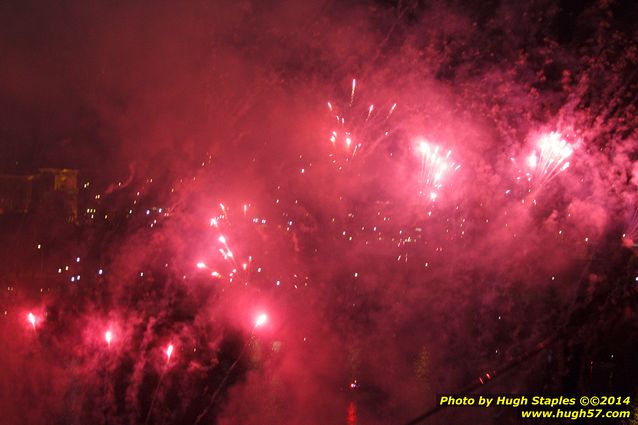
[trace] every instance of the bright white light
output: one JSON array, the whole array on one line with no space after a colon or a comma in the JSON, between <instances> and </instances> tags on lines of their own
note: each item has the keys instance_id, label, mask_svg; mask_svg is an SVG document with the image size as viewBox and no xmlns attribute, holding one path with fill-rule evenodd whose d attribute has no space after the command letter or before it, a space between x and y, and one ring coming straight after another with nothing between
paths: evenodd
<instances>
[{"instance_id":1,"label":"bright white light","mask_svg":"<svg viewBox=\"0 0 638 425\"><path fill-rule=\"evenodd\" d=\"M263 326L267 321L268 318L267 315L262 313L257 318L255 322L255 328Z\"/></svg>"},{"instance_id":2,"label":"bright white light","mask_svg":"<svg viewBox=\"0 0 638 425\"><path fill-rule=\"evenodd\" d=\"M35 315L33 313L29 312L27 316L27 318L29 322L33 327L35 330L36 319Z\"/></svg>"},{"instance_id":3,"label":"bright white light","mask_svg":"<svg viewBox=\"0 0 638 425\"><path fill-rule=\"evenodd\" d=\"M172 355L174 348L173 344L169 344L166 350L167 361L169 361Z\"/></svg>"}]
</instances>

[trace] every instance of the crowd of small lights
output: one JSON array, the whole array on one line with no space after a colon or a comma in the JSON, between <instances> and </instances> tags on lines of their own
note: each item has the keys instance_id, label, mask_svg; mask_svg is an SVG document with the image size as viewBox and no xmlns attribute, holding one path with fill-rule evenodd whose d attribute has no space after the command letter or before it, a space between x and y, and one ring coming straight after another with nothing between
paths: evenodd
<instances>
[{"instance_id":1,"label":"crowd of small lights","mask_svg":"<svg viewBox=\"0 0 638 425\"><path fill-rule=\"evenodd\" d=\"M422 237L422 225L403 227L391 226L391 213L384 211L384 205L379 205L374 222L366 223L353 211L348 212L345 221L335 217L330 218L333 223L342 222L347 225L338 232L341 239L355 243L359 241L366 246L381 243L393 245L400 249L419 243L427 246L432 243ZM251 273L261 273L263 268L250 253L238 253L232 249L232 227L229 220L229 209L222 203L218 203L218 212L209 219L209 226L216 231L217 246L215 250L227 266L224 271L211 268L208 262L203 258L195 262L195 269L207 272L213 278L231 283L240 280L243 285L249 285ZM526 161L527 169L525 175L527 180L534 183L535 190L539 190L568 169L574 149L557 131L539 135ZM444 182L453 186L454 173L462 166L451 160L451 151L442 149L439 144L417 137L414 142L415 150L421 161L416 193L434 202L438 197ZM156 206L137 208L140 196L154 180L147 179L143 187L136 191L130 206L125 211L126 219L140 213L148 219L147 226L152 229L163 219L169 219L171 215L170 208ZM58 275L65 276L66 282L77 285L82 279L81 256L76 256L67 263L59 266L56 271ZM444 232L452 238L462 239L465 235L466 218L458 217L446 217ZM252 204L248 202L240 206L239 218L261 227L278 221L274 219L250 214ZM89 221L101 216L106 221L116 213L100 212L99 205L85 209ZM295 227L294 220L287 219L293 214L283 212L284 221L276 224L277 228L289 232ZM433 257L422 262L424 268L429 267L436 256L442 254L445 247L441 244L432 247ZM627 239L635 235L638 219L631 220L626 235ZM398 251L396 261L408 262L409 250ZM101 277L105 275L107 268L103 265L91 274ZM272 281L273 285L279 287L285 279L281 277ZM303 286L308 286L310 276L302 276ZM99 193L92 196L98 203L105 194ZM429 207L425 213L428 218L432 217L434 209ZM353 79L351 103L354 99L356 83ZM565 237L566 230L558 229L558 236ZM88 190L92 185L87 181L82 187ZM390 117L396 107L395 103L386 117ZM581 239L585 244L590 241L585 234ZM486 225L490 224L490 218L486 216L483 220ZM47 248L38 243L35 249L40 250ZM361 271L352 271L355 278L360 276ZM9 285L6 291L14 291L16 287ZM338 121L343 124L345 119L337 115ZM293 283L291 287L298 289L300 283ZM273 202L278 206L281 200L277 198ZM141 269L138 276L143 277L145 272ZM458 212L461 206L457 205L453 208ZM41 288L42 293L51 288ZM291 281L299 277L296 273ZM516 238L517 234L513 232L512 237ZM299 204L295 198L293 204ZM350 222L356 226L347 226ZM175 186L170 190L175 193ZM512 192L507 190L505 196ZM509 227L506 221L503 226ZM371 105L369 112L374 110ZM347 140L345 147L349 148ZM122 187L121 181L117 186ZM508 215L507 209L503 214Z\"/></svg>"}]
</instances>

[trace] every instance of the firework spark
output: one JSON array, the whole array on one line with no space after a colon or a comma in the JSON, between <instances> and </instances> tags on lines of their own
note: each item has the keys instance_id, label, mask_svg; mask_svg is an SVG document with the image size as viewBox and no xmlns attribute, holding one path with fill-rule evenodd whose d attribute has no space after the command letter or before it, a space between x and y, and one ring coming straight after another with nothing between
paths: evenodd
<instances>
[{"instance_id":1,"label":"firework spark","mask_svg":"<svg viewBox=\"0 0 638 425\"><path fill-rule=\"evenodd\" d=\"M390 109L386 118L386 119L390 117L393 113L397 106L397 105L395 102Z\"/></svg>"},{"instance_id":2,"label":"firework spark","mask_svg":"<svg viewBox=\"0 0 638 425\"><path fill-rule=\"evenodd\" d=\"M215 248L220 254L224 261L228 263L232 270L230 273L223 275L231 282L240 275L243 275L244 283L247 285L250 277L250 270L253 259L252 256L244 257L230 247L230 239L228 235L234 235L233 226L231 225L229 213L230 209L220 202L219 206L223 214L217 217L210 218L210 226L220 231L215 236L216 240L223 246ZM253 207L251 203L244 203L242 206L243 214L243 218L246 219L248 214L248 210ZM200 269L210 269L208 264L201 261L196 266ZM217 278L222 278L222 273L212 270L211 276ZM256 222L257 218L251 221ZM261 223L265 223L264 219ZM236 272L240 270L240 274Z\"/></svg>"},{"instance_id":3,"label":"firework spark","mask_svg":"<svg viewBox=\"0 0 638 425\"><path fill-rule=\"evenodd\" d=\"M350 105L351 107L354 101L355 92L356 88L356 79L353 79L352 81L352 85L350 101Z\"/></svg>"},{"instance_id":4,"label":"firework spark","mask_svg":"<svg viewBox=\"0 0 638 425\"><path fill-rule=\"evenodd\" d=\"M167 359L167 364L169 363L173 353L174 349L174 348L173 344L169 344L165 352Z\"/></svg>"},{"instance_id":5,"label":"firework spark","mask_svg":"<svg viewBox=\"0 0 638 425\"><path fill-rule=\"evenodd\" d=\"M353 78L349 104L343 111L336 105L331 102L326 102L330 112L331 122L336 122L336 127L330 129L328 137L331 145L345 151L344 161L351 161L360 150L365 146L368 153L372 151L389 133L385 128L386 122L396 109L397 104L393 103L384 118L378 112L374 104L370 104L367 108L363 109L355 104L355 96L357 84Z\"/></svg>"},{"instance_id":6,"label":"firework spark","mask_svg":"<svg viewBox=\"0 0 638 425\"><path fill-rule=\"evenodd\" d=\"M36 319L35 315L31 312L29 312L27 316L27 319L28 321L31 325L34 331L36 330Z\"/></svg>"},{"instance_id":7,"label":"firework spark","mask_svg":"<svg viewBox=\"0 0 638 425\"><path fill-rule=\"evenodd\" d=\"M559 132L550 132L540 136L537 142L537 147L527 158L527 164L530 170L530 178L532 183L536 189L541 188L570 166L569 159L573 153L574 149L563 137Z\"/></svg>"},{"instance_id":8,"label":"firework spark","mask_svg":"<svg viewBox=\"0 0 638 425\"><path fill-rule=\"evenodd\" d=\"M164 377L174 350L173 344L169 344L165 351L166 359L167 357L165 366L162 371L160 378L152 396L151 403L148 410L144 424L145 425L147 424L153 411L154 406Z\"/></svg>"},{"instance_id":9,"label":"firework spark","mask_svg":"<svg viewBox=\"0 0 638 425\"><path fill-rule=\"evenodd\" d=\"M263 313L259 315L258 316L255 321L255 328L261 327L262 326L267 322L268 318L266 314L264 313Z\"/></svg>"},{"instance_id":10,"label":"firework spark","mask_svg":"<svg viewBox=\"0 0 638 425\"><path fill-rule=\"evenodd\" d=\"M421 169L419 175L419 180L421 188L420 192L420 196L426 196L429 200L434 201L438 198L438 193L442 186L442 183L445 177L459 169L460 165L453 162L451 158L451 150L448 150L445 154L439 146L425 140L421 140L416 147L421 157Z\"/></svg>"}]
</instances>

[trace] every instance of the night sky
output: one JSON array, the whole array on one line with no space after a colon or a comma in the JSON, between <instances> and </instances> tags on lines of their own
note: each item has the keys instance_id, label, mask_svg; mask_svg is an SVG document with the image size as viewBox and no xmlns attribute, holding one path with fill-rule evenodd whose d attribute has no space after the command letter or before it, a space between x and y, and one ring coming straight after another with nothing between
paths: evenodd
<instances>
[{"instance_id":1,"label":"night sky","mask_svg":"<svg viewBox=\"0 0 638 425\"><path fill-rule=\"evenodd\" d=\"M0 8L0 424L233 424L358 425L405 424L427 412L425 423L522 424L519 410L447 408L433 413L438 394L472 391L476 394L624 395L638 401L638 161L637 124L638 80L637 3L617 1L288 1L7 1ZM77 170L77 179L63 190L42 169ZM9 207L28 192L28 209Z\"/></svg>"}]
</instances>

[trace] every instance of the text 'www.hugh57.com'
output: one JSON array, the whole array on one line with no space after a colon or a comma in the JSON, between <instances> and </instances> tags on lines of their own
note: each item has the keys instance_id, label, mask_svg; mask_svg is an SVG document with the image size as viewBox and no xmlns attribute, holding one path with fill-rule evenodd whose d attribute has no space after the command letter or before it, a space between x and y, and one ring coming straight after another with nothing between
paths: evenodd
<instances>
[{"instance_id":1,"label":"text 'www.hugh57.com'","mask_svg":"<svg viewBox=\"0 0 638 425\"><path fill-rule=\"evenodd\" d=\"M632 415L632 405L630 396L581 396L577 397L557 396L523 395L460 395L439 395L438 400L439 407L479 407L488 408L492 407L519 408L522 418L552 419L557 418L570 419L574 420L584 418L591 419L595 418L604 419L629 419Z\"/></svg>"}]
</instances>

